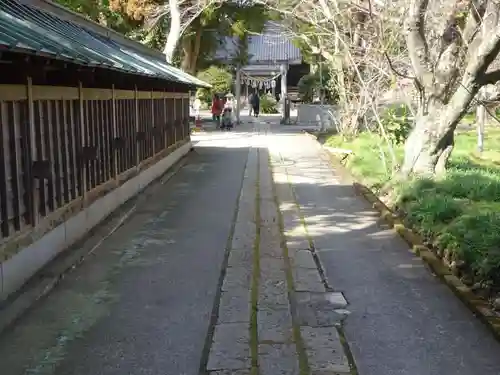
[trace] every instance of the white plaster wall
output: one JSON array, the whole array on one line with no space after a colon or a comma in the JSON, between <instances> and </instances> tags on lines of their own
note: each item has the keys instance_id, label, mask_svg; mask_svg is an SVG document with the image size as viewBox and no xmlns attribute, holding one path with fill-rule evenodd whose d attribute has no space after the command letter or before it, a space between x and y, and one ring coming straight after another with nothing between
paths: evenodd
<instances>
[{"instance_id":1,"label":"white plaster wall","mask_svg":"<svg viewBox=\"0 0 500 375\"><path fill-rule=\"evenodd\" d=\"M337 109L334 105L309 104L300 104L298 107L298 118L297 125L311 125L324 128L322 129L335 129L337 121L336 119Z\"/></svg>"},{"instance_id":2,"label":"white plaster wall","mask_svg":"<svg viewBox=\"0 0 500 375\"><path fill-rule=\"evenodd\" d=\"M165 173L171 166L188 153L192 145L190 141L170 154L108 194L100 198L87 208L57 227L29 246L25 248L8 260L0 265L0 275L1 279L0 300L4 300L11 294L16 291L32 276L58 254L73 244L117 208L142 190L153 181Z\"/></svg>"}]
</instances>

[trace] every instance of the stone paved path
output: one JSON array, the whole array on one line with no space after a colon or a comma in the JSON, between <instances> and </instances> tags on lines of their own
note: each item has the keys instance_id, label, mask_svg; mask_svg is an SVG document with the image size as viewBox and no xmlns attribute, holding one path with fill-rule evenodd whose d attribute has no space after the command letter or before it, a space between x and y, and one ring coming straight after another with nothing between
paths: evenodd
<instances>
[{"instance_id":1,"label":"stone paved path","mask_svg":"<svg viewBox=\"0 0 500 375\"><path fill-rule=\"evenodd\" d=\"M269 124L256 122L257 136L249 153L229 255L228 265L223 283L217 321L207 367L211 374L234 374L289 375L311 374L350 374L350 368L336 328L340 313L322 310L322 305L336 305L340 309L345 307L346 303L341 293L328 293L312 255L304 226L299 226L298 211L288 211L282 216L277 204L292 206L294 201L291 186L287 185L274 186L273 182L286 177L286 172L281 165L281 160L273 160L268 150ZM287 236L295 232L295 238Z\"/></svg>"},{"instance_id":2,"label":"stone paved path","mask_svg":"<svg viewBox=\"0 0 500 375\"><path fill-rule=\"evenodd\" d=\"M297 221L305 224L311 250L322 274L327 291L334 292L331 298L324 294L314 308L314 317L320 326L334 322L336 311L341 334L347 339L358 374L365 375L449 375L500 374L500 346L490 333L452 293L426 269L421 260L408 251L408 247L395 233L380 222L377 214L366 201L355 194L351 186L345 184L331 167L326 156L316 142L309 138L275 133L268 140L269 149L275 161L285 173L275 180L278 186L292 186L293 198L283 201L281 208L285 216L290 216L291 229ZM314 358L327 353L333 344L323 341L324 345L318 343L310 353L309 361L314 371ZM290 239L299 243L298 248L305 248L302 224L287 233ZM336 301L343 301L338 292L342 292L349 304L339 309ZM300 313L302 301L312 299L298 297L298 309Z\"/></svg>"},{"instance_id":3,"label":"stone paved path","mask_svg":"<svg viewBox=\"0 0 500 375\"><path fill-rule=\"evenodd\" d=\"M292 127L283 127L261 118L229 132L209 132L195 136L196 152L170 181L152 186L137 202L137 209L126 224L106 239L98 250L77 269L66 276L59 286L0 338L0 375L15 375L335 375L500 375L500 345L457 299L425 269L393 232L381 226L374 211L337 177L318 145ZM105 235L110 223L104 224L79 247L88 248ZM44 272L55 272L56 264Z\"/></svg>"}]
</instances>

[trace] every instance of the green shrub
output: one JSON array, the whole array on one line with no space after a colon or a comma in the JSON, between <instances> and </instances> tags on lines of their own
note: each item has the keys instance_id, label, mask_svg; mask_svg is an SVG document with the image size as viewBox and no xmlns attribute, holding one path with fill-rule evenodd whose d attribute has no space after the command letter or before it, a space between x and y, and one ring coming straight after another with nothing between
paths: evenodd
<instances>
[{"instance_id":1,"label":"green shrub","mask_svg":"<svg viewBox=\"0 0 500 375\"><path fill-rule=\"evenodd\" d=\"M298 82L297 86L299 95L301 100L305 103L312 103L314 98L315 91L318 85L317 79L316 75L312 74L307 74L302 76Z\"/></svg>"},{"instance_id":2,"label":"green shrub","mask_svg":"<svg viewBox=\"0 0 500 375\"><path fill-rule=\"evenodd\" d=\"M202 88L198 89L197 94L201 101L209 104L212 102L212 98L214 94L226 94L232 90L233 78L232 73L220 67L216 66L210 66L210 67L198 73L197 77L202 80L212 85L212 88L208 89Z\"/></svg>"},{"instance_id":3,"label":"green shrub","mask_svg":"<svg viewBox=\"0 0 500 375\"><path fill-rule=\"evenodd\" d=\"M301 100L305 103L312 103L316 93L323 90L324 94L324 98L326 102L332 104L336 102L338 98L338 95L335 83L331 70L324 65L320 74L319 69L314 73L307 74L301 77L297 85L299 95Z\"/></svg>"},{"instance_id":4,"label":"green shrub","mask_svg":"<svg viewBox=\"0 0 500 375\"><path fill-rule=\"evenodd\" d=\"M492 281L497 284L500 283L500 212L487 212L483 214L472 213L462 216L449 225L438 237L437 242L440 248L446 248L453 251L457 258L466 262L479 280L487 280Z\"/></svg>"},{"instance_id":5,"label":"green shrub","mask_svg":"<svg viewBox=\"0 0 500 375\"><path fill-rule=\"evenodd\" d=\"M407 213L407 221L411 226L416 228L421 234L427 237L432 236L437 230L450 223L462 213L462 208L460 203L448 196L433 193L429 193L423 194L416 199L407 202L403 207Z\"/></svg>"},{"instance_id":6,"label":"green shrub","mask_svg":"<svg viewBox=\"0 0 500 375\"><path fill-rule=\"evenodd\" d=\"M260 112L266 114L274 114L278 113L277 104L277 102L275 98L272 94L264 94L260 99Z\"/></svg>"},{"instance_id":7,"label":"green shrub","mask_svg":"<svg viewBox=\"0 0 500 375\"><path fill-rule=\"evenodd\" d=\"M400 145L404 143L408 137L412 128L411 114L408 107L404 105L389 107L383 114L381 118L381 122L389 137L393 144Z\"/></svg>"}]
</instances>

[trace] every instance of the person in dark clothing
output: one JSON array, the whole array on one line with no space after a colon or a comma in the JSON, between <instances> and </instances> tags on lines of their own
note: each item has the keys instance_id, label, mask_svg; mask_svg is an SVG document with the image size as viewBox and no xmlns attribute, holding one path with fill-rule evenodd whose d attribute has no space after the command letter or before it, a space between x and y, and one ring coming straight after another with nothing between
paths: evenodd
<instances>
[{"instance_id":1,"label":"person in dark clothing","mask_svg":"<svg viewBox=\"0 0 500 375\"><path fill-rule=\"evenodd\" d=\"M251 100L252 100L251 104L253 109L254 116L257 117L258 117L260 108L260 99L257 91L252 96Z\"/></svg>"},{"instance_id":2,"label":"person in dark clothing","mask_svg":"<svg viewBox=\"0 0 500 375\"><path fill-rule=\"evenodd\" d=\"M249 112L249 116L252 116L253 104L253 98L254 94L252 93L251 92L249 96L248 96Z\"/></svg>"}]
</instances>

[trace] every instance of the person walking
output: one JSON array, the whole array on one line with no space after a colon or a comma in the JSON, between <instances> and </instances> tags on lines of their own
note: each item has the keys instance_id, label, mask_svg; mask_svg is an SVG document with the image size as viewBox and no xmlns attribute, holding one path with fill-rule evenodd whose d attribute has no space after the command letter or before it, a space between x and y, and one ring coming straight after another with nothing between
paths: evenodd
<instances>
[{"instance_id":1,"label":"person walking","mask_svg":"<svg viewBox=\"0 0 500 375\"><path fill-rule=\"evenodd\" d=\"M216 124L217 128L220 128L221 122L220 123L221 118L221 114L223 109L223 105L222 101L218 96L217 94L214 94L212 101L211 111L213 120Z\"/></svg>"},{"instance_id":2,"label":"person walking","mask_svg":"<svg viewBox=\"0 0 500 375\"><path fill-rule=\"evenodd\" d=\"M194 100L192 106L195 118L195 120L198 120L200 116L201 102L200 98L197 95Z\"/></svg>"},{"instance_id":3,"label":"person walking","mask_svg":"<svg viewBox=\"0 0 500 375\"><path fill-rule=\"evenodd\" d=\"M253 94L252 99L252 104L253 112L255 117L258 117L260 108L260 99L257 91Z\"/></svg>"},{"instance_id":4,"label":"person walking","mask_svg":"<svg viewBox=\"0 0 500 375\"><path fill-rule=\"evenodd\" d=\"M253 100L253 98L254 94L252 93L251 92L248 98L249 115L250 116L252 116L253 104L252 106Z\"/></svg>"}]
</instances>

